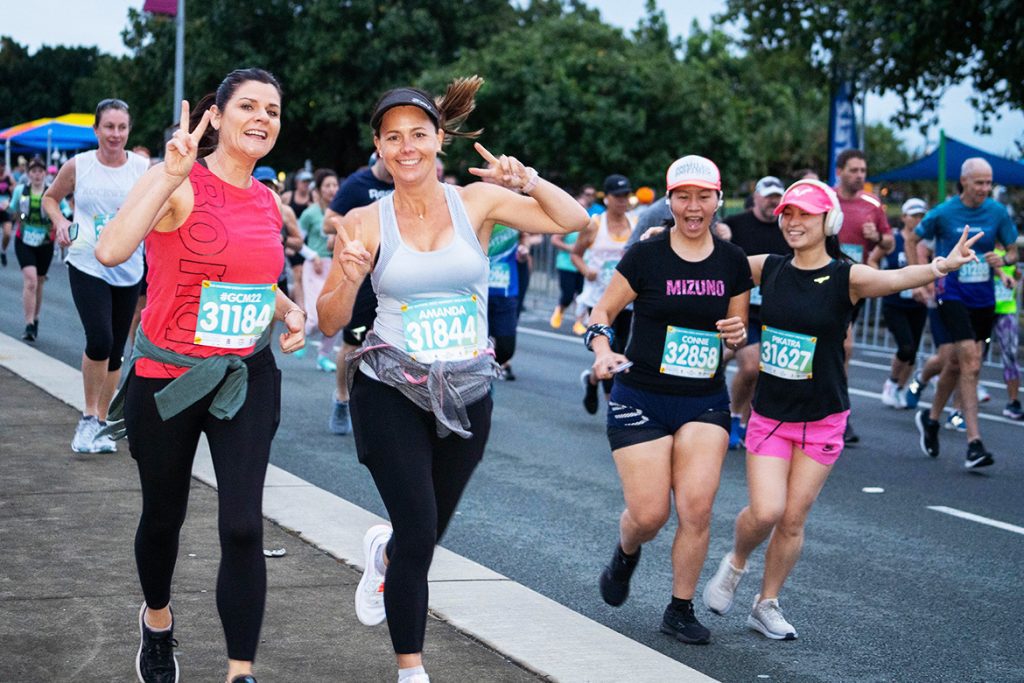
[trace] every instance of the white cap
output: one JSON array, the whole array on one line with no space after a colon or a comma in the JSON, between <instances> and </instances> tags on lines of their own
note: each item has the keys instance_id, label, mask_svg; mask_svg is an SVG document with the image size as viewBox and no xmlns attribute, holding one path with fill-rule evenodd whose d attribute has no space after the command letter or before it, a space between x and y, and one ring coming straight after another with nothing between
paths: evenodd
<instances>
[{"instance_id":1,"label":"white cap","mask_svg":"<svg viewBox=\"0 0 1024 683\"><path fill-rule=\"evenodd\" d=\"M765 176L758 181L755 187L755 193L763 197L774 195L782 195L785 191L785 186L779 178L772 176Z\"/></svg>"},{"instance_id":2,"label":"white cap","mask_svg":"<svg viewBox=\"0 0 1024 683\"><path fill-rule=\"evenodd\" d=\"M685 185L692 185L721 191L721 181L719 169L712 161L704 157L696 155L688 155L676 160L668 169L666 177L666 188L669 192L678 187Z\"/></svg>"},{"instance_id":3,"label":"white cap","mask_svg":"<svg viewBox=\"0 0 1024 683\"><path fill-rule=\"evenodd\" d=\"M928 213L928 205L923 199L917 198L910 198L902 204L901 211L902 215L918 215Z\"/></svg>"}]
</instances>

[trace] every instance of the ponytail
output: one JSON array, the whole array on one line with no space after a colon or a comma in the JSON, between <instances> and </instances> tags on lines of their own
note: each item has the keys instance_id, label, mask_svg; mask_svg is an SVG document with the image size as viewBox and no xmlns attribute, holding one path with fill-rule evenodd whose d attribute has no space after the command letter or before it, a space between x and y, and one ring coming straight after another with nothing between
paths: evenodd
<instances>
[{"instance_id":1,"label":"ponytail","mask_svg":"<svg viewBox=\"0 0 1024 683\"><path fill-rule=\"evenodd\" d=\"M853 263L853 259L845 252L841 249L839 240L837 235L833 235L825 237L825 249L827 254L832 258L841 262L844 261Z\"/></svg>"},{"instance_id":2,"label":"ponytail","mask_svg":"<svg viewBox=\"0 0 1024 683\"><path fill-rule=\"evenodd\" d=\"M445 143L454 138L476 138L482 134L483 129L472 131L462 131L461 128L470 114L475 108L475 96L484 82L483 77L475 76L457 78L448 85L444 94L434 100L441 116L439 126L445 133Z\"/></svg>"}]
</instances>

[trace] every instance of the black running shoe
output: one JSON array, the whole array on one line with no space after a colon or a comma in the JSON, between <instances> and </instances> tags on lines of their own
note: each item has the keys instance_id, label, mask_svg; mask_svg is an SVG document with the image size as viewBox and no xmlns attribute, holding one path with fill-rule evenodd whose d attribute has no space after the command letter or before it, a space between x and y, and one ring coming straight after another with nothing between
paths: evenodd
<instances>
[{"instance_id":1,"label":"black running shoe","mask_svg":"<svg viewBox=\"0 0 1024 683\"><path fill-rule=\"evenodd\" d=\"M140 643L136 661L137 674L141 683L177 683L179 679L178 663L174 655L174 649L179 644L173 637L173 627L166 631L153 632L146 626L144 620L146 606L143 602L139 615Z\"/></svg>"},{"instance_id":2,"label":"black running shoe","mask_svg":"<svg viewBox=\"0 0 1024 683\"><path fill-rule=\"evenodd\" d=\"M34 342L36 338L36 325L31 323L26 325L22 337L23 341Z\"/></svg>"},{"instance_id":3,"label":"black running shoe","mask_svg":"<svg viewBox=\"0 0 1024 683\"><path fill-rule=\"evenodd\" d=\"M935 458L939 456L939 422L930 418L929 411L925 409L915 413L915 423L920 434L920 448L925 454Z\"/></svg>"},{"instance_id":4,"label":"black running shoe","mask_svg":"<svg viewBox=\"0 0 1024 683\"><path fill-rule=\"evenodd\" d=\"M699 622L694 614L692 602L688 602L682 607L674 607L671 603L665 610L660 630L664 633L672 636L683 643L692 644L709 644L711 635L710 631Z\"/></svg>"},{"instance_id":5,"label":"black running shoe","mask_svg":"<svg viewBox=\"0 0 1024 683\"><path fill-rule=\"evenodd\" d=\"M591 382L591 371L588 369L581 374L580 381L584 388L585 392L583 400L583 405L586 411L592 415L596 414L598 409L598 388L597 384Z\"/></svg>"},{"instance_id":6,"label":"black running shoe","mask_svg":"<svg viewBox=\"0 0 1024 683\"><path fill-rule=\"evenodd\" d=\"M616 607L622 605L628 597L630 579L638 563L642 551L639 547L635 555L631 556L625 555L620 546L617 545L613 556L601 573L599 581L600 589L603 600L608 604Z\"/></svg>"},{"instance_id":7,"label":"black running shoe","mask_svg":"<svg viewBox=\"0 0 1024 683\"><path fill-rule=\"evenodd\" d=\"M232 678L230 683L257 683L256 679L250 674L246 674L244 675L240 675Z\"/></svg>"},{"instance_id":8,"label":"black running shoe","mask_svg":"<svg viewBox=\"0 0 1024 683\"><path fill-rule=\"evenodd\" d=\"M854 430L850 421L848 419L844 434L844 444L847 445L857 444L861 440Z\"/></svg>"},{"instance_id":9,"label":"black running shoe","mask_svg":"<svg viewBox=\"0 0 1024 683\"><path fill-rule=\"evenodd\" d=\"M986 451L980 439L976 439L969 443L964 468L971 469L975 469L988 466L994 464L994 459L991 453Z\"/></svg>"},{"instance_id":10,"label":"black running shoe","mask_svg":"<svg viewBox=\"0 0 1024 683\"><path fill-rule=\"evenodd\" d=\"M0 252L0 263L3 267L7 267L8 263L8 258L6 252Z\"/></svg>"}]
</instances>

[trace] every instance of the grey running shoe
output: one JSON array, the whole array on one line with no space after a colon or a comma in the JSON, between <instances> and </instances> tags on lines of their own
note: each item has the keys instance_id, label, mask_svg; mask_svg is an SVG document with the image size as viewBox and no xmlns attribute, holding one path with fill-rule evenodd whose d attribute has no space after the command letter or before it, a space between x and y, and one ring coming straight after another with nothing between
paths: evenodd
<instances>
[{"instance_id":1,"label":"grey running shoe","mask_svg":"<svg viewBox=\"0 0 1024 683\"><path fill-rule=\"evenodd\" d=\"M975 439L969 443L964 468L971 469L975 469L992 465L994 461L992 454L985 449L980 439Z\"/></svg>"},{"instance_id":2,"label":"grey running shoe","mask_svg":"<svg viewBox=\"0 0 1024 683\"><path fill-rule=\"evenodd\" d=\"M145 625L144 616L146 609L146 605L143 601L139 614L140 643L136 661L136 668L139 681L143 683L177 683L179 679L179 668L174 652L177 642L173 637L173 622L171 629L164 631L152 631Z\"/></svg>"},{"instance_id":3,"label":"grey running shoe","mask_svg":"<svg viewBox=\"0 0 1024 683\"><path fill-rule=\"evenodd\" d=\"M755 597L755 603L747 620L748 627L761 633L768 638L778 640L793 640L797 638L797 633L794 627L785 619L777 599L760 600L760 594Z\"/></svg>"},{"instance_id":4,"label":"grey running shoe","mask_svg":"<svg viewBox=\"0 0 1024 683\"><path fill-rule=\"evenodd\" d=\"M342 435L346 435L352 433L352 425L350 411L348 402L344 402L334 399L332 413L329 419L329 429L333 434Z\"/></svg>"},{"instance_id":5,"label":"grey running shoe","mask_svg":"<svg viewBox=\"0 0 1024 683\"><path fill-rule=\"evenodd\" d=\"M97 434L94 439L93 444L93 453L115 453L117 449L115 441L108 435L104 434L103 435ZM97 432L107 425L105 422L100 422Z\"/></svg>"},{"instance_id":6,"label":"grey running shoe","mask_svg":"<svg viewBox=\"0 0 1024 683\"><path fill-rule=\"evenodd\" d=\"M920 449L927 455L934 458L938 457L939 453L939 439L938 434L939 426L939 422L930 418L929 411L925 409L918 411L915 415L915 423L920 434Z\"/></svg>"},{"instance_id":7,"label":"grey running shoe","mask_svg":"<svg viewBox=\"0 0 1024 683\"><path fill-rule=\"evenodd\" d=\"M95 448L95 438L100 426L98 419L94 416L82 416L77 426L75 434L71 443L71 447L74 452L81 453L94 453L98 452Z\"/></svg>"},{"instance_id":8,"label":"grey running shoe","mask_svg":"<svg viewBox=\"0 0 1024 683\"><path fill-rule=\"evenodd\" d=\"M702 594L703 601L706 607L712 612L719 615L723 615L729 612L733 605L736 591L742 576L746 573L745 569L737 569L731 564L732 554L730 551L721 561L717 570L705 587Z\"/></svg>"}]
</instances>

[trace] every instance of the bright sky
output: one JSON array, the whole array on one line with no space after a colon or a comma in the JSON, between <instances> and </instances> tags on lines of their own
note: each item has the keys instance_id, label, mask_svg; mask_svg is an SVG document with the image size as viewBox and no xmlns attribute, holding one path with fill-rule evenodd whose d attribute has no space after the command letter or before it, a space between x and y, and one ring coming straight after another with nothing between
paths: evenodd
<instances>
[{"instance_id":1,"label":"bright sky","mask_svg":"<svg viewBox=\"0 0 1024 683\"><path fill-rule=\"evenodd\" d=\"M144 0L32 0L13 4L13 9L8 8L0 34L9 35L33 51L42 45L97 45L104 53L125 54L119 33L125 27L128 7L141 7ZM1004 110L1002 119L994 123L992 135L980 136L972 131L977 116L966 102L972 91L969 83L952 89L943 98L939 114L939 124L948 135L996 154L1012 153L1015 139L1024 136L1024 112ZM686 35L694 18L704 29L710 25L710 16L724 8L724 0L711 0L699 3L658 0L658 4L664 8L672 35ZM589 4L598 8L606 21L627 29L634 27L644 12L644 0L588 0ZM867 102L867 117L869 121L886 121L898 105L897 97L889 95L882 97L870 95ZM937 144L938 127L930 132L928 142L915 130L897 132L913 152Z\"/></svg>"}]
</instances>

